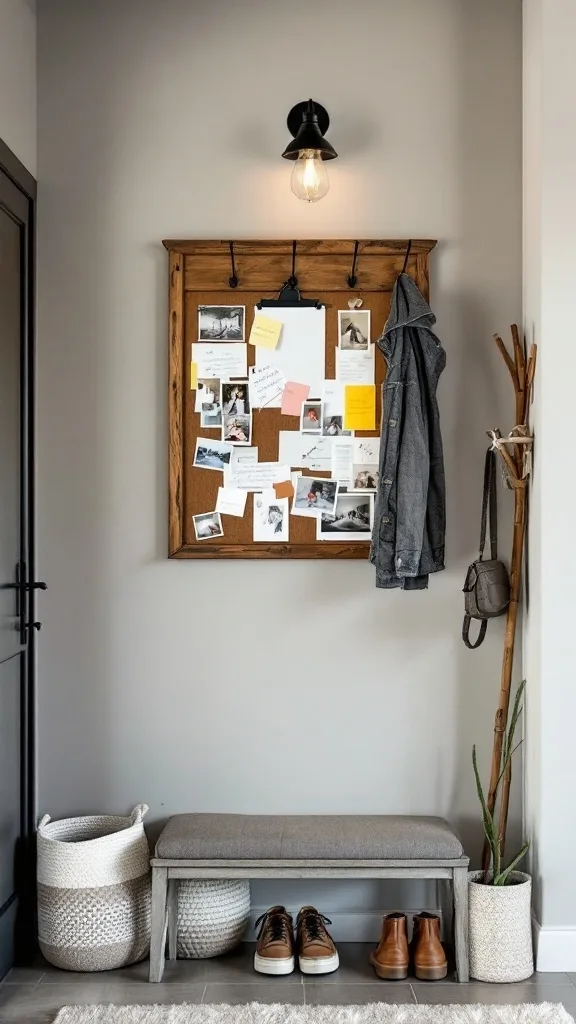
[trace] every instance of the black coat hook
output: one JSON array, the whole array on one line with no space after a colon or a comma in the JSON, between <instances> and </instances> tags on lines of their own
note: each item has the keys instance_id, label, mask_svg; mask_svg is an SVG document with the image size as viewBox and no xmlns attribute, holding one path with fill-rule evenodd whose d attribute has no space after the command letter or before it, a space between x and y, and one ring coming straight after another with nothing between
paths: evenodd
<instances>
[{"instance_id":1,"label":"black coat hook","mask_svg":"<svg viewBox=\"0 0 576 1024\"><path fill-rule=\"evenodd\" d=\"M238 286L239 282L236 272L234 254L234 244L231 240L229 244L230 248L230 252L231 266L232 273L229 279L229 285L231 288L235 288Z\"/></svg>"},{"instance_id":2,"label":"black coat hook","mask_svg":"<svg viewBox=\"0 0 576 1024\"><path fill-rule=\"evenodd\" d=\"M297 287L298 283L297 278L295 274L296 260L296 256L297 242L294 240L292 244L292 271L291 275L288 280L287 284L293 289Z\"/></svg>"},{"instance_id":3,"label":"black coat hook","mask_svg":"<svg viewBox=\"0 0 576 1024\"><path fill-rule=\"evenodd\" d=\"M411 251L412 242L411 238L408 243L406 252L403 267L401 273L405 273L407 268L409 256Z\"/></svg>"},{"instance_id":4,"label":"black coat hook","mask_svg":"<svg viewBox=\"0 0 576 1024\"><path fill-rule=\"evenodd\" d=\"M357 282L357 278L355 273L356 269L357 258L359 242L355 240L353 259L351 274L349 276L347 280L348 286L352 289L356 288Z\"/></svg>"}]
</instances>

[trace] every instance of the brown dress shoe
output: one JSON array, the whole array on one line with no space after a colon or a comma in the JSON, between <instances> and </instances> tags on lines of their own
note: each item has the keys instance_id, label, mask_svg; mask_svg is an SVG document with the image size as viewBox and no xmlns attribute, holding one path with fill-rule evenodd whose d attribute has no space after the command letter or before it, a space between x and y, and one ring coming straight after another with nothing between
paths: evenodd
<instances>
[{"instance_id":1,"label":"brown dress shoe","mask_svg":"<svg viewBox=\"0 0 576 1024\"><path fill-rule=\"evenodd\" d=\"M411 951L416 979L433 981L445 978L447 974L447 959L440 938L440 921L439 916L425 912L413 916L413 936L411 946Z\"/></svg>"},{"instance_id":2,"label":"brown dress shoe","mask_svg":"<svg viewBox=\"0 0 576 1024\"><path fill-rule=\"evenodd\" d=\"M256 928L261 925L254 957L254 968L257 972L269 975L285 975L293 972L295 966L293 920L291 916L283 906L275 906L271 908L256 921Z\"/></svg>"},{"instance_id":3,"label":"brown dress shoe","mask_svg":"<svg viewBox=\"0 0 576 1024\"><path fill-rule=\"evenodd\" d=\"M406 915L399 913L393 913L384 917L383 922L382 934L378 948L370 955L370 960L378 977L388 980L402 980L408 976L409 958L407 935L407 922Z\"/></svg>"},{"instance_id":4,"label":"brown dress shoe","mask_svg":"<svg viewBox=\"0 0 576 1024\"><path fill-rule=\"evenodd\" d=\"M335 945L324 924L330 924L329 919L320 914L314 907L306 906L301 909L298 915L296 928L297 934L297 943L300 971L305 974L322 974L334 972L339 966L339 956Z\"/></svg>"}]
</instances>

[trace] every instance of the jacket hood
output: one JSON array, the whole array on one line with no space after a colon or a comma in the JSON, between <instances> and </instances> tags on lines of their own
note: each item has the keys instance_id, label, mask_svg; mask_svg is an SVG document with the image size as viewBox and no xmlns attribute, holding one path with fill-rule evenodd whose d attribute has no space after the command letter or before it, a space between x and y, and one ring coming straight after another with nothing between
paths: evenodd
<instances>
[{"instance_id":1,"label":"jacket hood","mask_svg":"<svg viewBox=\"0 0 576 1024\"><path fill-rule=\"evenodd\" d=\"M383 336L398 328L412 325L425 329L431 329L436 322L436 318L426 300L415 283L409 275L402 273L396 280L393 291L389 316L383 332Z\"/></svg>"}]
</instances>

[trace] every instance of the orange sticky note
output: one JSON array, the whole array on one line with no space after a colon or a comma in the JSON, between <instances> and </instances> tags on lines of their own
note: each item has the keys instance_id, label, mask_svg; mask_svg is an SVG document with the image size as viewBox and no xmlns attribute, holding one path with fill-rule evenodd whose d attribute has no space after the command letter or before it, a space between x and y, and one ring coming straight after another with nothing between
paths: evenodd
<instances>
[{"instance_id":1,"label":"orange sticky note","mask_svg":"<svg viewBox=\"0 0 576 1024\"><path fill-rule=\"evenodd\" d=\"M197 389L198 383L198 367L197 362L191 361L190 366L191 379L190 386L191 390Z\"/></svg>"},{"instance_id":2,"label":"orange sticky note","mask_svg":"<svg viewBox=\"0 0 576 1024\"><path fill-rule=\"evenodd\" d=\"M284 415L291 415L300 416L303 402L308 398L310 388L309 385L289 381L285 385L282 397L281 413Z\"/></svg>"},{"instance_id":3,"label":"orange sticky note","mask_svg":"<svg viewBox=\"0 0 576 1024\"><path fill-rule=\"evenodd\" d=\"M374 385L346 385L344 395L344 430L375 430L376 405L376 390Z\"/></svg>"},{"instance_id":4,"label":"orange sticky note","mask_svg":"<svg viewBox=\"0 0 576 1024\"><path fill-rule=\"evenodd\" d=\"M274 483L273 487L277 498L292 498L295 494L293 484L289 481L282 481L284 482Z\"/></svg>"}]
</instances>

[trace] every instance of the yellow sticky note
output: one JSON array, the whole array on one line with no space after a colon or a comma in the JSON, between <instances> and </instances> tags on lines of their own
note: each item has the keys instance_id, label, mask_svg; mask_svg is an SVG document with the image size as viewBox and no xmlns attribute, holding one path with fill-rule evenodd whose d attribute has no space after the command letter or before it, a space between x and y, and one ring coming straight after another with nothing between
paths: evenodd
<instances>
[{"instance_id":1,"label":"yellow sticky note","mask_svg":"<svg viewBox=\"0 0 576 1024\"><path fill-rule=\"evenodd\" d=\"M197 389L198 381L198 366L196 362L191 361L190 366L190 372L191 376L190 383L190 389L193 390Z\"/></svg>"},{"instance_id":2,"label":"yellow sticky note","mask_svg":"<svg viewBox=\"0 0 576 1024\"><path fill-rule=\"evenodd\" d=\"M344 430L374 430L376 414L376 390L374 385L346 385L344 400Z\"/></svg>"},{"instance_id":3,"label":"yellow sticky note","mask_svg":"<svg viewBox=\"0 0 576 1024\"><path fill-rule=\"evenodd\" d=\"M249 339L249 343L253 345L269 349L275 349L278 343L283 325L281 321L277 321L264 315L257 314L254 319Z\"/></svg>"}]
</instances>

